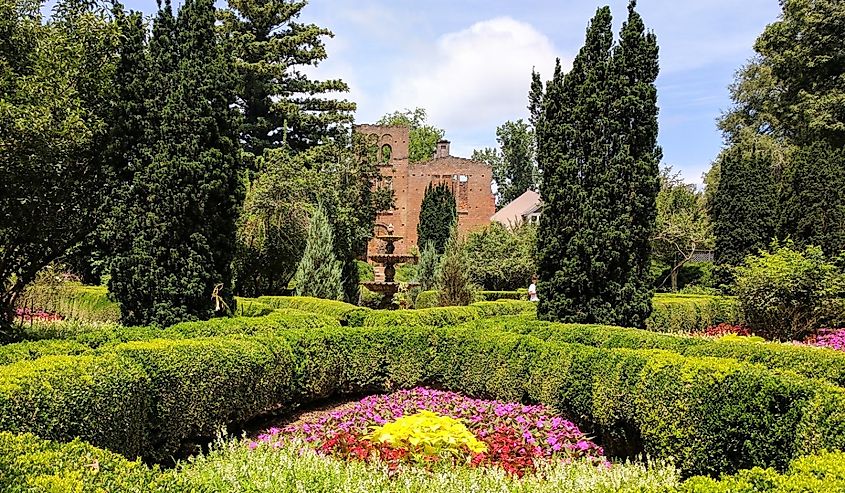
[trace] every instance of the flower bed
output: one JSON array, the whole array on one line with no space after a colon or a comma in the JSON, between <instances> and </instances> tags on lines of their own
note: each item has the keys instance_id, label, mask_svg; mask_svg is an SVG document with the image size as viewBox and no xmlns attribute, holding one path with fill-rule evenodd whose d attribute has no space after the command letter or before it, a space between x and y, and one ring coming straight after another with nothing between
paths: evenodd
<instances>
[{"instance_id":1,"label":"flower bed","mask_svg":"<svg viewBox=\"0 0 845 493\"><path fill-rule=\"evenodd\" d=\"M254 448L263 443L279 446L292 438L302 438L320 452L345 458L369 461L377 458L393 470L401 464L412 463L426 467L445 462L476 467L482 466L499 467L516 477L532 471L538 462L570 461L583 458L607 465L601 448L587 438L573 423L555 415L542 405L531 406L487 400L472 399L457 393L421 388L416 388L382 396L369 396L351 406L281 428L272 428L249 444ZM463 427L473 435L467 437Z\"/></svg>"},{"instance_id":2,"label":"flower bed","mask_svg":"<svg viewBox=\"0 0 845 493\"><path fill-rule=\"evenodd\" d=\"M813 346L824 347L841 351L845 351L845 328L839 328L837 329L821 329L817 331L817 333L807 338L805 343Z\"/></svg>"}]
</instances>

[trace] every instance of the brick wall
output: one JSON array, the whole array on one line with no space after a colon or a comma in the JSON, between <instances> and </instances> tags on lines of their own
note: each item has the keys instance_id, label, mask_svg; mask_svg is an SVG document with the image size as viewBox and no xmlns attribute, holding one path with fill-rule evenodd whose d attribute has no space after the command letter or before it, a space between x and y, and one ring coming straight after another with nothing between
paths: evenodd
<instances>
[{"instance_id":1,"label":"brick wall","mask_svg":"<svg viewBox=\"0 0 845 493\"><path fill-rule=\"evenodd\" d=\"M495 213L494 197L491 190L492 170L484 163L449 155L449 142L439 142L437 155L428 161L410 164L408 156L409 130L404 127L391 127L371 125L358 125L355 130L361 133L379 135L379 149L389 146L390 159L381 166L381 173L385 183L393 187L396 207L390 211L384 211L377 216L376 234L382 234L389 223L393 225L395 234L405 237L396 246L396 253L408 253L417 241L417 228L421 204L427 186L431 183L446 183L452 188L458 207L458 230L464 233L489 224L491 216ZM375 253L384 243L374 238L368 246L368 254Z\"/></svg>"}]
</instances>

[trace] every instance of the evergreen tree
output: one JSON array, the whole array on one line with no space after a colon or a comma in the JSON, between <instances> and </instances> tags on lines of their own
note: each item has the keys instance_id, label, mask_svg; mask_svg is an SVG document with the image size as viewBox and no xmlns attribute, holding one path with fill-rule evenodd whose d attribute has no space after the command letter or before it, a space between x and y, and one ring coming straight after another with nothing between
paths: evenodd
<instances>
[{"instance_id":1,"label":"evergreen tree","mask_svg":"<svg viewBox=\"0 0 845 493\"><path fill-rule=\"evenodd\" d=\"M264 150L287 146L294 155L315 145L330 142L345 132L344 127L351 123L355 104L348 101L329 97L330 94L348 92L348 86L341 80L313 80L307 76L304 69L317 65L328 57L323 39L334 36L331 31L313 24L304 24L296 21L308 2L298 0L228 0L228 8L220 13L222 21L221 31L236 60L238 106L243 115L240 135L246 152L260 158Z\"/></svg>"},{"instance_id":2,"label":"evergreen tree","mask_svg":"<svg viewBox=\"0 0 845 493\"><path fill-rule=\"evenodd\" d=\"M156 324L164 326L184 320L209 318L216 308L210 297L216 296L229 307L233 307L231 262L235 247L235 222L242 197L237 139L237 120L234 111L234 89L231 60L215 35L215 10L212 0L187 0L174 19L169 3L162 5L155 20L150 46L150 75L147 88L151 96L146 106L146 141L141 162L131 167L132 183L126 202L123 228L129 241L117 242L109 288L121 306L122 320L129 324Z\"/></svg>"},{"instance_id":3,"label":"evergreen tree","mask_svg":"<svg viewBox=\"0 0 845 493\"><path fill-rule=\"evenodd\" d=\"M845 249L845 148L833 148L830 143L820 140L799 148L793 155L784 180L782 197L783 201L780 231L784 236L797 239L800 244L818 246L827 254L834 256Z\"/></svg>"},{"instance_id":4,"label":"evergreen tree","mask_svg":"<svg viewBox=\"0 0 845 493\"><path fill-rule=\"evenodd\" d=\"M776 218L776 199L770 159L766 154L755 149L746 154L737 148L724 153L719 164L720 172L719 180L714 197L712 216L715 239L715 261L716 265L736 266L742 264L746 256L755 254L769 245L775 234Z\"/></svg>"},{"instance_id":5,"label":"evergreen tree","mask_svg":"<svg viewBox=\"0 0 845 493\"><path fill-rule=\"evenodd\" d=\"M417 234L417 245L424 250L430 242L438 254L442 254L449 237L450 228L457 224L457 211L455 198L451 190L444 184L433 185L429 184L426 190L421 205Z\"/></svg>"},{"instance_id":6,"label":"evergreen tree","mask_svg":"<svg viewBox=\"0 0 845 493\"><path fill-rule=\"evenodd\" d=\"M659 149L656 145L657 117L655 80L658 71L656 38L647 32L631 1L628 20L623 27L619 45L613 46L612 21L609 8L599 8L588 29L585 44L574 61L572 70L564 76L558 62L553 79L547 84L538 139L544 206L538 237L540 303L537 310L541 318L569 322L600 323L641 327L650 313L650 243L654 227L656 197L659 189Z\"/></svg>"},{"instance_id":7,"label":"evergreen tree","mask_svg":"<svg viewBox=\"0 0 845 493\"><path fill-rule=\"evenodd\" d=\"M428 242L423 249L420 255L417 270L417 280L420 285L420 290L425 291L435 289L437 281L437 277L439 258L432 242Z\"/></svg>"},{"instance_id":8,"label":"evergreen tree","mask_svg":"<svg viewBox=\"0 0 845 493\"><path fill-rule=\"evenodd\" d=\"M297 296L309 296L326 299L339 300L343 299L341 276L341 264L334 255L334 237L331 226L325 212L322 207L318 207L312 215L309 225L305 250L294 277Z\"/></svg>"},{"instance_id":9,"label":"evergreen tree","mask_svg":"<svg viewBox=\"0 0 845 493\"><path fill-rule=\"evenodd\" d=\"M498 208L508 204L528 190L537 190L539 175L537 168L535 150L535 140L532 128L521 119L515 122L509 121L498 127L496 132L500 150L488 148L473 151L472 159L486 163L492 168L492 176L497 188L496 197L496 204Z\"/></svg>"},{"instance_id":10,"label":"evergreen tree","mask_svg":"<svg viewBox=\"0 0 845 493\"><path fill-rule=\"evenodd\" d=\"M440 306L466 306L473 302L474 291L469 272L466 252L464 248L457 229L457 225L453 225L449 231L449 235L439 267L437 286Z\"/></svg>"},{"instance_id":11,"label":"evergreen tree","mask_svg":"<svg viewBox=\"0 0 845 493\"><path fill-rule=\"evenodd\" d=\"M540 127L543 111L543 107L544 89L540 74L534 70L532 70L532 79L530 87L528 99L529 123L532 129L536 130Z\"/></svg>"}]
</instances>

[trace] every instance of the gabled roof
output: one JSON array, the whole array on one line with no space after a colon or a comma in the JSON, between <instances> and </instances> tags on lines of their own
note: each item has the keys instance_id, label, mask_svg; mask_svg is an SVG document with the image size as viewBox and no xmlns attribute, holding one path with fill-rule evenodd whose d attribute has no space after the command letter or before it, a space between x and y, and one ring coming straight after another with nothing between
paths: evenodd
<instances>
[{"instance_id":1,"label":"gabled roof","mask_svg":"<svg viewBox=\"0 0 845 493\"><path fill-rule=\"evenodd\" d=\"M532 190L528 190L498 211L491 217L491 221L495 221L507 226L513 226L517 225L523 221L523 216L537 211L541 204L541 198L539 193Z\"/></svg>"}]
</instances>

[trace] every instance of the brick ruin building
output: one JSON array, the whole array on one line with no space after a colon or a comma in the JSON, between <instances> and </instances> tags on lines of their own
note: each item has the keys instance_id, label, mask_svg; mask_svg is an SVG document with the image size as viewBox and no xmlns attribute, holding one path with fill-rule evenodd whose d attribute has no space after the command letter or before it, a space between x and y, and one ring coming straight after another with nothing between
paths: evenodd
<instances>
[{"instance_id":1,"label":"brick ruin building","mask_svg":"<svg viewBox=\"0 0 845 493\"><path fill-rule=\"evenodd\" d=\"M376 219L376 234L385 233L385 228L392 223L395 234L405 238L396 244L396 253L407 254L417 243L417 228L422 200L428 185L446 183L451 187L457 202L459 232L464 233L488 224L495 211L495 200L491 189L492 171L485 163L450 155L449 141L443 140L438 143L432 159L416 163L409 163L409 131L408 127L368 125L358 125L355 130L361 134L377 136L381 165L382 185L393 188L395 199L395 209L380 212ZM368 255L375 253L382 247L381 241L374 239L368 244Z\"/></svg>"}]
</instances>

